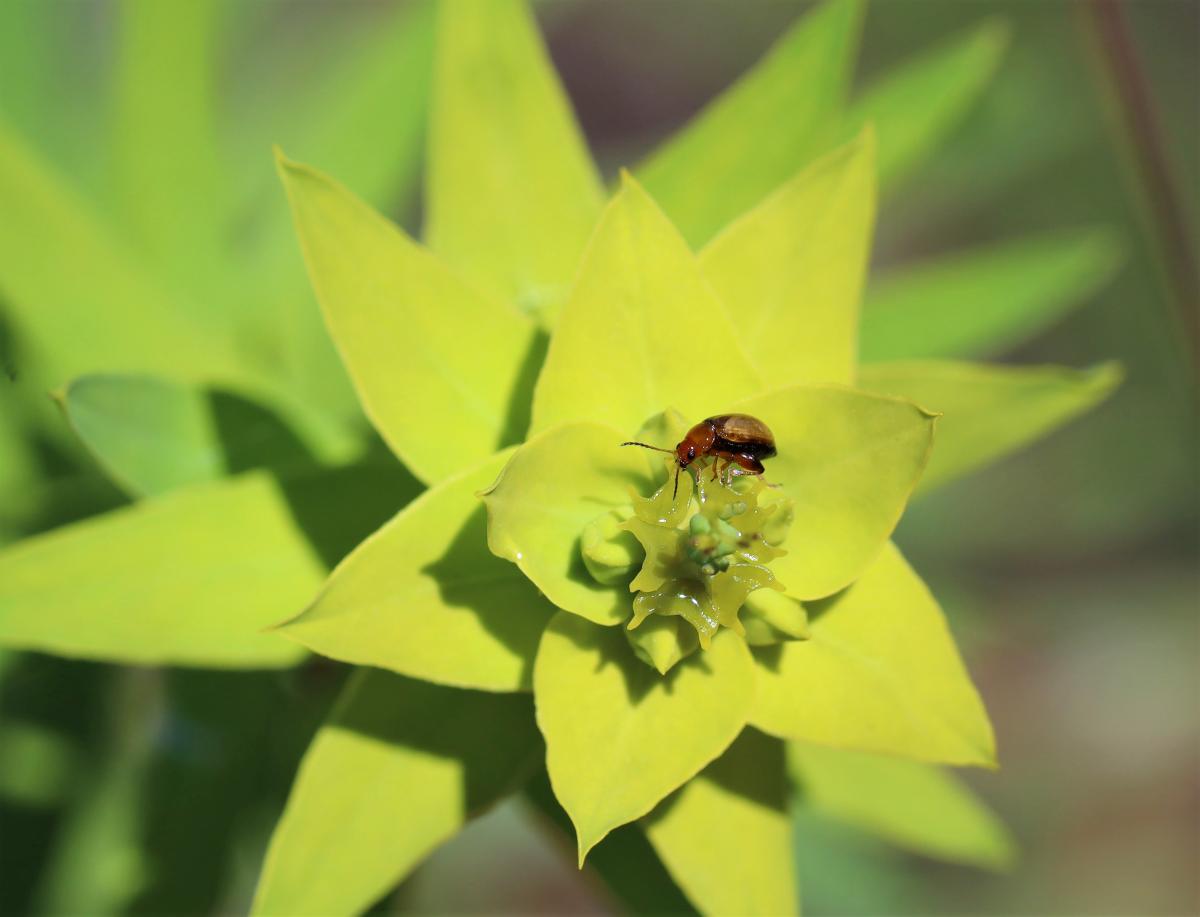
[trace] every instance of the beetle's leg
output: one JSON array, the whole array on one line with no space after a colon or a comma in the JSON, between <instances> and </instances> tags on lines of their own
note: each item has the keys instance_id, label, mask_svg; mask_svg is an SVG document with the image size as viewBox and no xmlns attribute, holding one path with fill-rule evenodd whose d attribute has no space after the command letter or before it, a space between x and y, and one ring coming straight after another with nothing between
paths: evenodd
<instances>
[{"instance_id":1,"label":"beetle's leg","mask_svg":"<svg viewBox=\"0 0 1200 917\"><path fill-rule=\"evenodd\" d=\"M731 485L735 476L739 474L737 463L732 459L728 459L724 471L723 482L727 487Z\"/></svg>"},{"instance_id":2,"label":"beetle's leg","mask_svg":"<svg viewBox=\"0 0 1200 917\"><path fill-rule=\"evenodd\" d=\"M719 472L718 472L721 456L717 455L713 457L712 474L711 480L714 482L718 480Z\"/></svg>"},{"instance_id":3,"label":"beetle's leg","mask_svg":"<svg viewBox=\"0 0 1200 917\"><path fill-rule=\"evenodd\" d=\"M739 474L762 475L765 469L761 462L752 455L744 453L730 457L730 464L736 463L739 468L745 470L732 470L730 474Z\"/></svg>"}]
</instances>

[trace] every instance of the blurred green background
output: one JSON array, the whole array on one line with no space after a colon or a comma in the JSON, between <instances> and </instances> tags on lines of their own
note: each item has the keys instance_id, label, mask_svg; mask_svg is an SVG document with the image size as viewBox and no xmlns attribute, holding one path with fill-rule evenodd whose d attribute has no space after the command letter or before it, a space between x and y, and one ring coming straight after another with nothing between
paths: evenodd
<instances>
[{"instance_id":1,"label":"blurred green background","mask_svg":"<svg viewBox=\"0 0 1200 917\"><path fill-rule=\"evenodd\" d=\"M1126 383L1104 406L1026 452L912 506L897 536L944 605L996 723L1003 770L968 776L1011 826L1023 850L1012 875L983 874L910 857L841 827L807 819L796 826L804 897L809 913L935 913L1176 914L1200 911L1200 495L1195 353L1195 226L1200 207L1200 6L1188 0L1144 0L1119 6L1138 70L1115 68L1096 31L1107 7L1079 2L880 0L868 10L858 80L864 83L916 51L993 16L1011 27L1010 47L980 103L902 189L882 201L872 277L924 257L1065 227L1108 227L1125 256L1085 305L1001 359L1086 366L1116 357L1126 366ZM245 909L266 840L301 752L343 675L328 662L271 674L129 669L28 654L0 654L0 913L235 912ZM280 141L385 204L406 227L419 227L416 144L427 77L419 51L397 72L395 48L380 48L379 33L416 12L393 2L264 2L233 3L211 45L221 52L214 121L232 126L218 169L250 202L243 239L257 239L262 212L283 214L268 145ZM751 64L805 5L793 2L554 0L537 7L550 50L605 174L636 160ZM0 110L6 123L105 214L120 209L120 177L110 169L113 88L120 74L112 3L17 0L0 28ZM614 904L519 804L510 803L478 822L429 861L380 909L438 913L584 913L612 911ZM49 402L22 396L26 343L8 332L0 299L0 423L28 430L25 457L1 468L0 544L115 505L124 500L73 442ZM367 67L379 58L374 103L396 112L391 137L357 134L351 112L323 136L310 116L333 109L345 60ZM303 269L290 241L266 241L262 257L303 289ZM1144 151L1159 142L1174 192L1165 210ZM1129 80L1143 79L1155 131L1129 116ZM360 148L368 143L412 160L380 170ZM212 255L234 262L251 242Z\"/></svg>"}]
</instances>

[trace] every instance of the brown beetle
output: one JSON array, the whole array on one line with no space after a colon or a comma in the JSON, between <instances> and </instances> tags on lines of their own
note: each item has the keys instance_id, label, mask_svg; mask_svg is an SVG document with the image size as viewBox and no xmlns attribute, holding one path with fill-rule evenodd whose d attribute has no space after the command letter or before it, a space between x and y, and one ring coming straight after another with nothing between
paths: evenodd
<instances>
[{"instance_id":1,"label":"brown beetle","mask_svg":"<svg viewBox=\"0 0 1200 917\"><path fill-rule=\"evenodd\" d=\"M666 449L635 441L625 441L622 446L633 445L675 455L677 463L674 492L677 496L679 473L699 457L714 456L713 479L717 478L720 459L726 459L725 471L730 471L732 464L745 469L744 473L760 475L765 471L762 461L776 455L774 436L764 422L750 415L734 413L710 417L693 426L674 449Z\"/></svg>"}]
</instances>

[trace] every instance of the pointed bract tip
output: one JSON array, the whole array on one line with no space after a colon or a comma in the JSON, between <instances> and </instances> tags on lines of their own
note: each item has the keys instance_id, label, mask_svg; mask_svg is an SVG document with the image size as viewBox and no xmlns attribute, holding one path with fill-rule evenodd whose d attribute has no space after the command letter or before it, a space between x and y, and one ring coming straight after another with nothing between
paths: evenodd
<instances>
[{"instance_id":1,"label":"pointed bract tip","mask_svg":"<svg viewBox=\"0 0 1200 917\"><path fill-rule=\"evenodd\" d=\"M631 191L641 193L645 193L639 181L628 168L622 167L619 172L619 179L620 191L624 192Z\"/></svg>"},{"instance_id":2,"label":"pointed bract tip","mask_svg":"<svg viewBox=\"0 0 1200 917\"><path fill-rule=\"evenodd\" d=\"M976 25L970 41L974 48L979 49L991 57L989 64L993 68L997 65L1010 43L1012 32L1011 24L1004 17L994 16L985 19Z\"/></svg>"},{"instance_id":3,"label":"pointed bract tip","mask_svg":"<svg viewBox=\"0 0 1200 917\"><path fill-rule=\"evenodd\" d=\"M577 868L581 871L584 867L586 858L590 851L595 846L594 842L585 846L581 841L578 846L577 857Z\"/></svg>"},{"instance_id":4,"label":"pointed bract tip","mask_svg":"<svg viewBox=\"0 0 1200 917\"><path fill-rule=\"evenodd\" d=\"M868 153L874 157L877 149L877 131L873 120L867 120L860 128L854 140L854 144L862 149L864 153Z\"/></svg>"},{"instance_id":5,"label":"pointed bract tip","mask_svg":"<svg viewBox=\"0 0 1200 917\"><path fill-rule=\"evenodd\" d=\"M1112 391L1124 382L1126 375L1125 365L1117 360L1110 360L1096 365L1085 371L1097 388L1106 391Z\"/></svg>"},{"instance_id":6,"label":"pointed bract tip","mask_svg":"<svg viewBox=\"0 0 1200 917\"><path fill-rule=\"evenodd\" d=\"M272 149L277 172L281 177L286 178L299 172L305 168L301 163L288 157L280 145L274 144Z\"/></svg>"}]
</instances>

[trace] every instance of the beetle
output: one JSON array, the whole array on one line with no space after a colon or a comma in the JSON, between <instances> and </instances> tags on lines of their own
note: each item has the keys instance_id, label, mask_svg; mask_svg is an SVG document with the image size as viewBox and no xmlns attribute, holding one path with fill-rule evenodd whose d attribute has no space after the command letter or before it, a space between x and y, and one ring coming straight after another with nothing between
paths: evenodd
<instances>
[{"instance_id":1,"label":"beetle","mask_svg":"<svg viewBox=\"0 0 1200 917\"><path fill-rule=\"evenodd\" d=\"M633 445L674 455L677 463L673 498L677 495L680 470L688 468L698 457L713 456L713 480L717 479L720 459L726 460L725 470L730 472L733 465L740 466L747 474L762 475L765 470L762 461L777 455L774 437L767 425L757 418L745 414L733 413L709 417L690 428L674 449L667 449L636 441L625 441L622 446Z\"/></svg>"}]
</instances>

